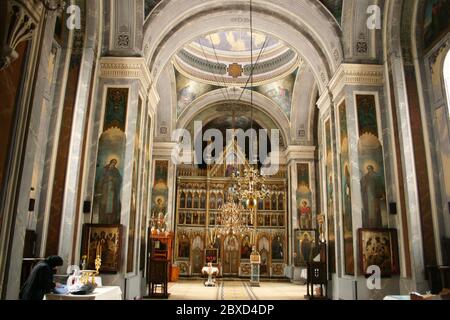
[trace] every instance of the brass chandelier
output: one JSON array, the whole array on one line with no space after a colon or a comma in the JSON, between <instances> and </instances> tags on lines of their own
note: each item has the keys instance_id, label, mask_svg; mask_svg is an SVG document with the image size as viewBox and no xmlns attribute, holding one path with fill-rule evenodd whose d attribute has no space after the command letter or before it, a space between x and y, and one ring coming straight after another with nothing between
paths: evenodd
<instances>
[{"instance_id":1,"label":"brass chandelier","mask_svg":"<svg viewBox=\"0 0 450 320\"><path fill-rule=\"evenodd\" d=\"M261 175L259 171L255 166L252 165L248 168L244 169L243 176L238 172L233 176L237 183L237 198L244 203L246 207L252 211L256 208L258 200L267 198L269 196L269 192L265 184L265 176ZM251 66L250 79L251 89L253 86L254 66L253 57L253 17L252 0L250 0L250 28L251 38L250 42L251 58ZM250 90L251 124L251 141L250 146L252 149L252 144L255 143L255 139L253 131L253 89ZM263 48L260 54L262 53Z\"/></svg>"},{"instance_id":2,"label":"brass chandelier","mask_svg":"<svg viewBox=\"0 0 450 320\"><path fill-rule=\"evenodd\" d=\"M233 182L233 186L229 189L227 202L221 207L216 220L216 225L210 236L211 236L210 243L214 243L216 237L229 235L242 236L245 234L250 234L252 244L255 244L256 236L256 209L258 201L269 197L269 191L265 184L265 176L261 175L256 165L251 165L244 169L242 173L238 171L233 172L232 176ZM253 60L253 31L252 0L250 0L250 29L251 35L250 39L251 59L251 70L249 80L252 88L253 86L253 74L255 66ZM253 90L250 90L251 100L251 138L251 147L254 142L253 125ZM233 130L234 128L234 112L233 114ZM264 44L260 54L266 45Z\"/></svg>"},{"instance_id":3,"label":"brass chandelier","mask_svg":"<svg viewBox=\"0 0 450 320\"><path fill-rule=\"evenodd\" d=\"M265 184L265 176L261 175L258 169L252 166L244 170L242 177L239 172L235 175L235 179L237 183L236 194L238 199L249 209L253 211L256 207L259 199L264 199L269 197L269 191Z\"/></svg>"},{"instance_id":4,"label":"brass chandelier","mask_svg":"<svg viewBox=\"0 0 450 320\"><path fill-rule=\"evenodd\" d=\"M254 222L251 213L247 210L238 202L236 202L231 192L228 196L227 202L219 208L220 210L216 219L216 225L214 231L214 238L218 236L223 236L232 235L239 236L246 233L250 230L250 225Z\"/></svg>"}]
</instances>

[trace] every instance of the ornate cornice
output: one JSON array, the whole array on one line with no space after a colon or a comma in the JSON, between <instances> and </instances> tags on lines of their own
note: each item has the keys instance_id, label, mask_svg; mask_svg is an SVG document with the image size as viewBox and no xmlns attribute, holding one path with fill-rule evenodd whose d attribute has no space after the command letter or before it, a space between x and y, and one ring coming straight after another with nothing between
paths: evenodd
<instances>
[{"instance_id":1,"label":"ornate cornice","mask_svg":"<svg viewBox=\"0 0 450 320\"><path fill-rule=\"evenodd\" d=\"M316 147L314 146L288 146L285 151L285 157L287 161L288 162L296 160L302 160L306 161L315 159L315 155Z\"/></svg>"},{"instance_id":2,"label":"ornate cornice","mask_svg":"<svg viewBox=\"0 0 450 320\"><path fill-rule=\"evenodd\" d=\"M148 91L153 83L152 79L145 62L144 58L124 57L103 57L100 61L100 77L110 79L135 79L140 80L145 90Z\"/></svg>"},{"instance_id":3,"label":"ornate cornice","mask_svg":"<svg viewBox=\"0 0 450 320\"><path fill-rule=\"evenodd\" d=\"M160 159L162 158L165 159L170 160L172 156L172 150L177 146L177 142L155 142L153 145L153 156Z\"/></svg>"},{"instance_id":4,"label":"ornate cornice","mask_svg":"<svg viewBox=\"0 0 450 320\"><path fill-rule=\"evenodd\" d=\"M382 65L374 65L352 64L342 64L338 69L334 76L330 82L329 86L330 90L334 97L335 97L342 91L345 86L384 86L384 69Z\"/></svg>"}]
</instances>

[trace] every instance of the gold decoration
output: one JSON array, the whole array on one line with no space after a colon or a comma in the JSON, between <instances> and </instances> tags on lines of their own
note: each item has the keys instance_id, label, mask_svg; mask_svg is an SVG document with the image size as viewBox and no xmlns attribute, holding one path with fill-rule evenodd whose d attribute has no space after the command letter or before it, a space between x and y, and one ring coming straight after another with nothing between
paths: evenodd
<instances>
[{"instance_id":1,"label":"gold decoration","mask_svg":"<svg viewBox=\"0 0 450 320\"><path fill-rule=\"evenodd\" d=\"M238 204L230 193L228 197L227 203L220 207L220 211L217 217L217 224L214 230L210 235L211 237L210 242L214 243L216 237L220 235L226 236L230 234L237 235L241 235L249 231L249 223L251 219L251 213L243 208L243 207L239 202Z\"/></svg>"}]
</instances>

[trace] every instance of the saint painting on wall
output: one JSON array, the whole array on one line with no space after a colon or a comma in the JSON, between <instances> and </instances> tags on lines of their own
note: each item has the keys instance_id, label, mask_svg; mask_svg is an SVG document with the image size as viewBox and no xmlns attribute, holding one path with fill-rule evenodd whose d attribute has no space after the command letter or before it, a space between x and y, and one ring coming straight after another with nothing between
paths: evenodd
<instances>
[{"instance_id":1,"label":"saint painting on wall","mask_svg":"<svg viewBox=\"0 0 450 320\"><path fill-rule=\"evenodd\" d=\"M395 229L380 229L374 228L370 229L359 229L360 259L361 274L373 275L369 267L376 266L380 268L381 272L381 276L386 277L399 274L398 248L397 233Z\"/></svg>"},{"instance_id":2,"label":"saint painting on wall","mask_svg":"<svg viewBox=\"0 0 450 320\"><path fill-rule=\"evenodd\" d=\"M266 96L271 99L278 104L288 118L290 118L291 114L292 94L295 82L297 70L283 79L275 82L257 87L256 91Z\"/></svg>"},{"instance_id":3,"label":"saint painting on wall","mask_svg":"<svg viewBox=\"0 0 450 320\"><path fill-rule=\"evenodd\" d=\"M358 108L359 141L358 145L359 159L359 164L361 175L361 179L360 183L362 198L363 227L368 228L382 228L387 226L387 206L385 186L383 148L379 138L378 125L376 111L375 95L357 95L356 100Z\"/></svg>"},{"instance_id":4,"label":"saint painting on wall","mask_svg":"<svg viewBox=\"0 0 450 320\"><path fill-rule=\"evenodd\" d=\"M296 257L295 257L294 261L297 266L306 266L306 264L314 259L316 252L316 230L295 230L295 253Z\"/></svg>"},{"instance_id":5,"label":"saint painting on wall","mask_svg":"<svg viewBox=\"0 0 450 320\"><path fill-rule=\"evenodd\" d=\"M105 165L102 172L102 176L100 184L101 194L102 196L100 202L100 210L102 219L99 219L101 223L111 224L120 221L120 217L121 207L120 196L122 181L122 177L120 172L117 167L118 161L117 159L111 159L109 163Z\"/></svg>"},{"instance_id":6,"label":"saint painting on wall","mask_svg":"<svg viewBox=\"0 0 450 320\"><path fill-rule=\"evenodd\" d=\"M310 187L309 167L308 163L299 163L297 166L297 190L296 194L297 206L297 216L299 227L302 229L312 229L312 219L313 221L311 205L312 197L312 193Z\"/></svg>"},{"instance_id":7,"label":"saint painting on wall","mask_svg":"<svg viewBox=\"0 0 450 320\"><path fill-rule=\"evenodd\" d=\"M264 236L259 239L258 244L258 250L260 254L261 259L260 270L260 274L268 274L269 272L269 241L267 237Z\"/></svg>"},{"instance_id":8,"label":"saint painting on wall","mask_svg":"<svg viewBox=\"0 0 450 320\"><path fill-rule=\"evenodd\" d=\"M96 176L94 202L94 212L95 220L102 224L116 224L120 223L121 207L121 198L123 170L123 154L125 147L125 136L123 132L116 128L112 128L103 133L100 139L98 152Z\"/></svg>"},{"instance_id":9,"label":"saint painting on wall","mask_svg":"<svg viewBox=\"0 0 450 320\"><path fill-rule=\"evenodd\" d=\"M283 244L282 240L280 236L276 236L272 241L272 261L275 260L283 260L284 258Z\"/></svg>"},{"instance_id":10,"label":"saint painting on wall","mask_svg":"<svg viewBox=\"0 0 450 320\"><path fill-rule=\"evenodd\" d=\"M185 235L183 235L179 238L178 247L178 258L187 259L189 258L190 254L190 242L189 238Z\"/></svg>"},{"instance_id":11,"label":"saint painting on wall","mask_svg":"<svg viewBox=\"0 0 450 320\"><path fill-rule=\"evenodd\" d=\"M342 188L341 186L342 212L342 226L344 242L344 269L346 274L351 275L355 275L355 269L353 235L352 206L351 174L350 167L348 137L347 114L347 108L344 101L339 107L339 125L340 147L340 171Z\"/></svg>"},{"instance_id":12,"label":"saint painting on wall","mask_svg":"<svg viewBox=\"0 0 450 320\"><path fill-rule=\"evenodd\" d=\"M333 180L334 174L334 170L333 161L334 163L333 154L332 134L331 125L331 121L327 120L325 124L326 157L325 174L326 180L327 218L328 245L329 247L328 253L329 269L329 273L336 273L336 267L335 242L336 239L335 226L334 198L335 197Z\"/></svg>"},{"instance_id":13,"label":"saint painting on wall","mask_svg":"<svg viewBox=\"0 0 450 320\"><path fill-rule=\"evenodd\" d=\"M155 163L155 173L153 186L152 193L152 207L151 211L153 219L157 219L158 223L161 222L161 225L157 225L160 230L165 229L168 210L167 206L168 204L168 171L169 161L157 160Z\"/></svg>"},{"instance_id":14,"label":"saint painting on wall","mask_svg":"<svg viewBox=\"0 0 450 320\"><path fill-rule=\"evenodd\" d=\"M88 224L84 224L83 229L82 251L81 256L87 255L87 264L86 268L89 270L95 270L95 260L98 256L101 260L100 272L107 273L117 273L120 269L120 262L122 233L122 229L121 225Z\"/></svg>"},{"instance_id":15,"label":"saint painting on wall","mask_svg":"<svg viewBox=\"0 0 450 320\"><path fill-rule=\"evenodd\" d=\"M247 235L245 235L242 240L241 249L241 259L250 259L250 255L252 251L252 249L250 243L250 237Z\"/></svg>"},{"instance_id":16,"label":"saint painting on wall","mask_svg":"<svg viewBox=\"0 0 450 320\"><path fill-rule=\"evenodd\" d=\"M121 199L122 183L124 167L124 158L126 142L125 131L129 88L107 88L105 112L103 122L103 131L100 137L97 156L97 166L95 178L95 191L93 207L94 221L103 224L119 224L121 215Z\"/></svg>"},{"instance_id":17,"label":"saint painting on wall","mask_svg":"<svg viewBox=\"0 0 450 320\"><path fill-rule=\"evenodd\" d=\"M301 229L311 229L312 225L311 208L309 205L307 200L301 200L301 203L299 208L300 226Z\"/></svg>"},{"instance_id":18,"label":"saint painting on wall","mask_svg":"<svg viewBox=\"0 0 450 320\"><path fill-rule=\"evenodd\" d=\"M180 116L181 114L194 100L210 91L215 90L217 87L208 84L204 84L187 78L177 71L176 72L177 94L178 103L177 104L177 115Z\"/></svg>"}]
</instances>

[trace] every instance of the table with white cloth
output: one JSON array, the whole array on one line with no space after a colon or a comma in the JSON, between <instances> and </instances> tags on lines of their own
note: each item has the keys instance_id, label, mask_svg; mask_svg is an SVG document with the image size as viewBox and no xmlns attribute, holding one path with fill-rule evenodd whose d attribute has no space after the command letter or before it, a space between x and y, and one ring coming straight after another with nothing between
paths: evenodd
<instances>
[{"instance_id":1,"label":"table with white cloth","mask_svg":"<svg viewBox=\"0 0 450 320\"><path fill-rule=\"evenodd\" d=\"M411 299L409 295L388 295L390 296L386 296L383 300L387 300L402 301L407 301L411 300Z\"/></svg>"},{"instance_id":2,"label":"table with white cloth","mask_svg":"<svg viewBox=\"0 0 450 320\"><path fill-rule=\"evenodd\" d=\"M213 277L213 275L218 275L219 273L219 269L210 265L211 266L203 267L202 270L202 274L206 274L208 275L208 279L205 283L205 286L209 287L214 286L215 286L215 280Z\"/></svg>"},{"instance_id":3,"label":"table with white cloth","mask_svg":"<svg viewBox=\"0 0 450 320\"><path fill-rule=\"evenodd\" d=\"M46 294L43 300L122 300L122 292L120 287L116 286L107 286L103 287L98 287L94 289L93 293L85 295L61 294Z\"/></svg>"}]
</instances>

